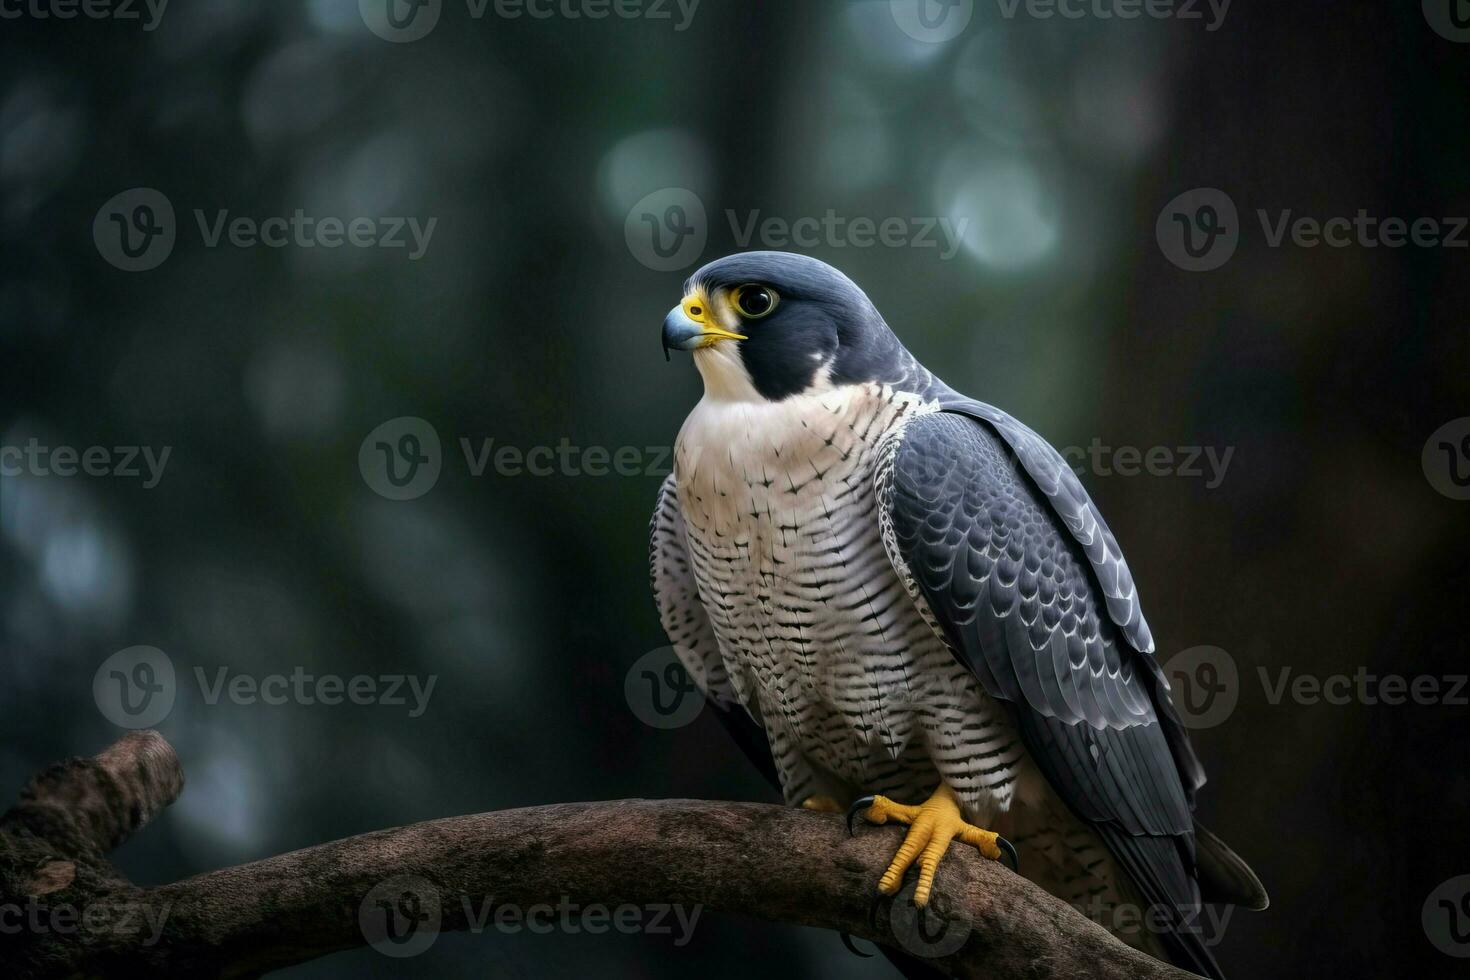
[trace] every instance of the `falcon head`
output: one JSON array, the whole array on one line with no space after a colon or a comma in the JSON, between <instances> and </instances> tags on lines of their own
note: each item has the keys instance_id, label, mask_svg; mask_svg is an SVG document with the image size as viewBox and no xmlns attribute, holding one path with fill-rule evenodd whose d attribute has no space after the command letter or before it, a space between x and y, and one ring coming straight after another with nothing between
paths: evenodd
<instances>
[{"instance_id":1,"label":"falcon head","mask_svg":"<svg viewBox=\"0 0 1470 980\"><path fill-rule=\"evenodd\" d=\"M821 261L792 253L759 251L731 255L705 265L688 280L682 302L667 315L662 329L663 348L691 351L709 397L731 400L776 402L804 393L824 391L845 384L881 379L891 372L902 348L865 293L842 273Z\"/></svg>"}]
</instances>

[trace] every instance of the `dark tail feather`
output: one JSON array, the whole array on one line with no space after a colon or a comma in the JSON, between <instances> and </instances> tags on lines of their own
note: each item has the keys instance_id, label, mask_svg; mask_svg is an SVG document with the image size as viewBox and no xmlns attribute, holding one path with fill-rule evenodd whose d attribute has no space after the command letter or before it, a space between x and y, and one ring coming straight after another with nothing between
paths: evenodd
<instances>
[{"instance_id":1,"label":"dark tail feather","mask_svg":"<svg viewBox=\"0 0 1470 980\"><path fill-rule=\"evenodd\" d=\"M1201 930L1201 913L1198 887L1185 867L1179 841L1173 837L1134 835L1107 825L1098 825L1097 829L1113 853L1128 871L1148 908L1142 911L1155 922L1158 914L1166 920L1156 936L1175 964L1212 980L1224 980L1223 972L1208 948Z\"/></svg>"},{"instance_id":2,"label":"dark tail feather","mask_svg":"<svg viewBox=\"0 0 1470 980\"><path fill-rule=\"evenodd\" d=\"M737 744L777 793L781 794L781 785L769 744L769 737L744 708L738 705L725 705L707 696L706 703Z\"/></svg>"},{"instance_id":3,"label":"dark tail feather","mask_svg":"<svg viewBox=\"0 0 1470 980\"><path fill-rule=\"evenodd\" d=\"M1206 902L1237 905L1257 911L1266 909L1269 905L1269 896L1259 879L1245 861L1220 839L1206 828L1195 822L1197 872L1202 898Z\"/></svg>"}]
</instances>

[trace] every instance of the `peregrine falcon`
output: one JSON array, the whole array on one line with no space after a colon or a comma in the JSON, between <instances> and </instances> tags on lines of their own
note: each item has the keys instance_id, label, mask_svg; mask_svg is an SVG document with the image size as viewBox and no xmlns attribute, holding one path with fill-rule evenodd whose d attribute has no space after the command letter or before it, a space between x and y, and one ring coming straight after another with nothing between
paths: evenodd
<instances>
[{"instance_id":1,"label":"peregrine falcon","mask_svg":"<svg viewBox=\"0 0 1470 980\"><path fill-rule=\"evenodd\" d=\"M1171 701L1128 565L1100 513L1063 457L1039 435L1004 412L952 390L908 353L863 291L842 273L813 258L778 252L749 252L718 259L696 272L661 328L664 348L691 351L705 390L678 433L674 471L661 487L651 525L651 573L660 619L680 660L735 737L777 781L787 803L907 825L907 837L877 887L892 896L916 866L915 905L927 905L936 868L952 840L972 845L988 858L1008 857L1039 885L1080 909L1146 911L1158 928L1114 930L1136 947L1213 978L1222 976L1197 922L1202 900L1265 908L1266 892L1245 862L1192 818L1195 794L1206 778Z\"/></svg>"}]
</instances>

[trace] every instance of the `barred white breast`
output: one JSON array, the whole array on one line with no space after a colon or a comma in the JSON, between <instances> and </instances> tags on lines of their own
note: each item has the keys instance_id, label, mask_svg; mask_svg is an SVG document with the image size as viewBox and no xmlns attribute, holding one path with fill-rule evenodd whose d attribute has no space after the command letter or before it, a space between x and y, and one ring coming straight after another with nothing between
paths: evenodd
<instances>
[{"instance_id":1,"label":"barred white breast","mask_svg":"<svg viewBox=\"0 0 1470 980\"><path fill-rule=\"evenodd\" d=\"M767 729L788 801L795 803L817 793L848 799L857 791L922 798L943 776L982 820L1008 809L1024 749L1006 716L924 620L890 562L882 540L874 478L883 440L910 418L937 409L917 396L867 383L767 403L703 399L688 416L676 444L676 484L694 576L729 678L741 702L756 707Z\"/></svg>"}]
</instances>

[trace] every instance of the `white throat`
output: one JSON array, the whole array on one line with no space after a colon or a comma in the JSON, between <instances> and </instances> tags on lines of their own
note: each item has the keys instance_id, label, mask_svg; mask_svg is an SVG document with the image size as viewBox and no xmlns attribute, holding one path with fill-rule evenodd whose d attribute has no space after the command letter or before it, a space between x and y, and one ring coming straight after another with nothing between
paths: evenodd
<instances>
[{"instance_id":1,"label":"white throat","mask_svg":"<svg viewBox=\"0 0 1470 980\"><path fill-rule=\"evenodd\" d=\"M757 390L734 345L728 342L719 342L710 346L697 349L693 352L693 359L705 384L705 398L714 401L763 402L763 398Z\"/></svg>"}]
</instances>

